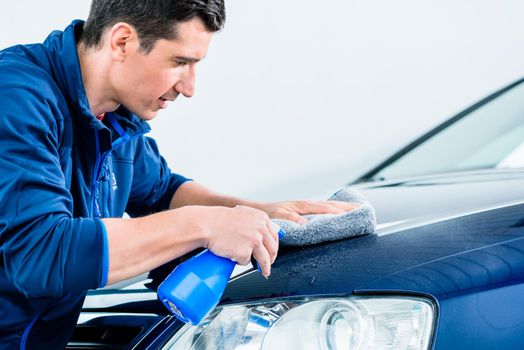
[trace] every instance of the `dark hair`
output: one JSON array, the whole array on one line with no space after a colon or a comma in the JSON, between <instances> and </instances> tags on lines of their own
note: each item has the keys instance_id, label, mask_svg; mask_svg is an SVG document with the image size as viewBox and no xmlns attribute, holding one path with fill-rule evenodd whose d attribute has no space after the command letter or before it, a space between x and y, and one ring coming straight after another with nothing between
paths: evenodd
<instances>
[{"instance_id":1,"label":"dark hair","mask_svg":"<svg viewBox=\"0 0 524 350\"><path fill-rule=\"evenodd\" d=\"M146 54L151 51L157 40L162 39L170 40L176 38L176 23L185 22L197 17L201 19L209 31L215 32L223 28L225 20L225 11L224 0L92 0L90 11L80 41L86 49L91 48L100 48L103 32L109 27L119 22L125 22L133 26L137 32L140 45L140 50Z\"/></svg>"}]
</instances>

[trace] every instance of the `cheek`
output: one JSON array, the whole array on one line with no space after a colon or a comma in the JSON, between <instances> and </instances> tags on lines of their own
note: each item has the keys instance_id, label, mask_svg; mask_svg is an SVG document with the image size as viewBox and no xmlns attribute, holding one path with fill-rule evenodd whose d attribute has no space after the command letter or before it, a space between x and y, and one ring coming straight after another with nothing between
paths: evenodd
<instances>
[{"instance_id":1,"label":"cheek","mask_svg":"<svg viewBox=\"0 0 524 350\"><path fill-rule=\"evenodd\" d=\"M174 69L170 69L170 70L163 71L160 75L159 73L158 82L160 86L161 84L164 88L166 90L174 86L178 78L179 73L175 70Z\"/></svg>"},{"instance_id":2,"label":"cheek","mask_svg":"<svg viewBox=\"0 0 524 350\"><path fill-rule=\"evenodd\" d=\"M149 91L152 96L156 98L161 96L165 94L169 90L173 87L176 82L177 74L175 73L169 72L163 71L165 72L157 72L143 77L143 81L139 82L137 86L141 85Z\"/></svg>"}]
</instances>

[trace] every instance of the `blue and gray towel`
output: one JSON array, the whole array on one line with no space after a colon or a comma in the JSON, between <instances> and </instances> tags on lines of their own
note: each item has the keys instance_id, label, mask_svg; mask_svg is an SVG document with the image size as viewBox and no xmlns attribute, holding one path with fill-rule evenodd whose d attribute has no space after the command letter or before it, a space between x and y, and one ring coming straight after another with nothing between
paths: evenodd
<instances>
[{"instance_id":1,"label":"blue and gray towel","mask_svg":"<svg viewBox=\"0 0 524 350\"><path fill-rule=\"evenodd\" d=\"M375 210L371 205L359 192L349 189L344 189L335 193L329 200L352 202L360 204L358 208L342 214L327 214L307 215L303 216L308 219L307 223L303 225L287 220L273 219L273 222L280 226L286 234L280 241L280 245L293 246L300 246L317 244L322 242L338 240L362 235L374 232L376 224Z\"/></svg>"}]
</instances>

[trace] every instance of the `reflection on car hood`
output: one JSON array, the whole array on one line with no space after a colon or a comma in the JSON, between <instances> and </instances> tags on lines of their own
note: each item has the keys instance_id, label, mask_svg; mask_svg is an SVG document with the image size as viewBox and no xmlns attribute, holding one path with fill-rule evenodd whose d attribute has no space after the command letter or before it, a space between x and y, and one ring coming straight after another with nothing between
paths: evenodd
<instances>
[{"instance_id":1,"label":"reflection on car hood","mask_svg":"<svg viewBox=\"0 0 524 350\"><path fill-rule=\"evenodd\" d=\"M524 170L486 170L449 174L436 175L396 180L365 183L351 187L359 190L366 196L376 209L378 223L380 227L403 225L408 226L415 222L420 224L444 219L449 216L454 216L511 203L524 199Z\"/></svg>"},{"instance_id":2,"label":"reflection on car hood","mask_svg":"<svg viewBox=\"0 0 524 350\"><path fill-rule=\"evenodd\" d=\"M507 267L513 273L524 272L524 246L524 172L506 171L490 171L437 176L397 181L373 182L351 186L362 192L376 208L378 227L374 234L335 242L328 242L313 246L294 248L282 247L269 279L265 279L256 271L252 270L232 280L224 293L223 302L237 302L279 297L314 295L344 295L361 290L408 290L441 296L459 293L468 288L483 288L477 283L496 283L504 255L512 255L511 266ZM116 299L123 303L143 299L148 301L141 304L136 302L110 309L122 311L129 309L156 312L165 312L162 306L154 300L156 295L138 286L136 295L127 291ZM471 274L486 273L486 278L472 278ZM99 307L92 303L94 309ZM427 281L421 284L420 279Z\"/></svg>"}]
</instances>

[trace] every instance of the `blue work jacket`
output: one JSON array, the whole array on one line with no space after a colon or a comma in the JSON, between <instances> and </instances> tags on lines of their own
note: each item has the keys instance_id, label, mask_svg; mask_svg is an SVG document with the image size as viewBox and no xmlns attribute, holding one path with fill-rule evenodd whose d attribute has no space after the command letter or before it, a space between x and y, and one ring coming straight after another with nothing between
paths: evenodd
<instances>
[{"instance_id":1,"label":"blue work jacket","mask_svg":"<svg viewBox=\"0 0 524 350\"><path fill-rule=\"evenodd\" d=\"M123 107L106 115L102 123L91 113L83 85L76 44L82 32L83 22L75 21L63 31L54 31L42 44L20 45L0 51L0 349L56 349L64 347L74 328L87 290L106 285L109 262L106 231L101 217L121 217L126 211L132 218L167 209L176 189L188 179L171 172L153 140L143 135L150 130L149 125Z\"/></svg>"}]
</instances>

